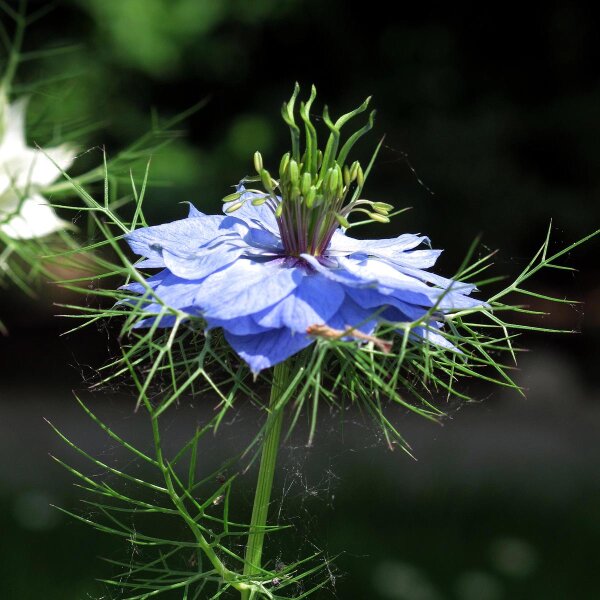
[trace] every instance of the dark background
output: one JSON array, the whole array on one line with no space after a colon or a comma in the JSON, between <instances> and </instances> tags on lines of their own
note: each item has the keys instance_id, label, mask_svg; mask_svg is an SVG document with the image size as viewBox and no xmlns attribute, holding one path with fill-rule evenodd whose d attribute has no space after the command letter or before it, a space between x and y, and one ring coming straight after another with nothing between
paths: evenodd
<instances>
[{"instance_id":1,"label":"dark background","mask_svg":"<svg viewBox=\"0 0 600 600\"><path fill-rule=\"evenodd\" d=\"M357 3L337 1L64 0L27 31L26 50L77 43L71 52L23 64L17 78L20 83L49 79L33 93L31 110L58 124L77 119L96 126L77 140L82 151L104 144L111 155L148 129L152 110L169 117L206 98L209 102L182 125L182 137L152 158L152 177L172 185L151 188L145 209L154 224L183 214L182 201L191 201L204 212L216 211L230 186L252 170L251 155L258 148L274 170L289 141L278 113L297 79L306 93L313 82L318 88L317 111L326 101L334 115L351 109L371 94L378 113L375 132L358 146L358 157L367 160L380 134L386 134L385 146L366 187L367 197L414 209L368 235L391 236L406 231L428 233L435 247L446 248L438 271L452 275L475 236L481 234L484 248L498 249L496 272L518 273L542 242L551 219L557 249L595 230L599 223L600 90L598 16L591 3L566 2L474 6L451 3L435 10L428 4ZM585 302L582 307L558 306L543 324L581 331L576 335L532 335L521 342L533 351L524 356L516 379L528 389L528 398L484 388L474 391L482 401L453 413L443 428L395 414L394 418L414 448L418 461L386 450L369 423L351 414L342 436L337 419L324 420L316 447L309 453L300 446L286 451L278 491L294 482L285 504L288 516L298 515L295 542L310 539L338 558L336 585L317 597L413 600L588 599L600 595L598 544L600 537L599 345L600 323L599 244L595 240L565 258L580 273L541 273L534 289ZM63 599L115 597L92 579L108 574L97 556L117 553L117 543L47 509L49 502L73 508L79 495L70 478L47 459L46 452L69 455L42 421L42 416L87 439L94 450L118 461L119 456L75 407L70 392L106 358L106 338L94 332L59 338L66 325L50 302L65 298L49 286L33 301L12 290L0 290L1 316L11 335L0 340L0 463L0 560L5 597ZM126 400L107 396L95 401L114 422L142 428ZM97 150L83 154L72 173L94 166L101 156ZM241 408L241 423L255 428L256 415ZM46 3L30 2L32 10Z\"/></svg>"}]
</instances>

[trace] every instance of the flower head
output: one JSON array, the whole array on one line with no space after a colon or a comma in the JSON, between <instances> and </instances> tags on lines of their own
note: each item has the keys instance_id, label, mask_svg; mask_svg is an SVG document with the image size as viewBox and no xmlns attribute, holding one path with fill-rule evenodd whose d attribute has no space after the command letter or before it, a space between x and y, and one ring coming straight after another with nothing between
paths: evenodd
<instances>
[{"instance_id":1,"label":"flower head","mask_svg":"<svg viewBox=\"0 0 600 600\"><path fill-rule=\"evenodd\" d=\"M294 121L293 105L298 91L297 87L291 101L284 105L283 114L292 131L292 153L283 156L277 181L263 168L261 154L255 154L256 178L246 178L225 201L225 215L205 215L192 206L187 218L167 224L135 230L126 236L133 251L145 258L138 267L163 269L146 280L158 301L149 301L143 306L146 314L160 313L160 302L187 314L202 317L209 328L221 327L229 344L255 373L278 363L313 343L320 324L328 328L362 340L371 335L379 323L413 322L430 315L413 333L441 345L451 346L437 331L446 312L482 304L469 296L475 287L428 272L442 251L430 249L428 237L407 233L391 239L361 240L345 235L351 213L364 211L372 220L385 221L392 205L359 199L365 176L359 162L344 165L347 154L357 139L373 125L373 113L365 127L353 134L338 152L341 125L367 108L368 101L333 124L325 108L324 119L331 132L324 154L317 150L315 131L308 114L315 92L299 109L306 128L306 151L300 157L299 130ZM261 180L265 190L246 189L248 179ZM144 294L145 286L135 283L128 290ZM160 326L172 326L173 318L162 318ZM150 316L139 323L147 326L156 320Z\"/></svg>"},{"instance_id":2,"label":"flower head","mask_svg":"<svg viewBox=\"0 0 600 600\"><path fill-rule=\"evenodd\" d=\"M19 239L39 238L55 232L65 227L67 223L58 218L53 209L41 194L42 190L60 176L60 169L65 170L71 165L75 157L73 150L64 144L44 151L28 147L25 136L25 125L26 99L21 99L10 105L4 94L0 90L0 231L12 238Z\"/></svg>"}]
</instances>

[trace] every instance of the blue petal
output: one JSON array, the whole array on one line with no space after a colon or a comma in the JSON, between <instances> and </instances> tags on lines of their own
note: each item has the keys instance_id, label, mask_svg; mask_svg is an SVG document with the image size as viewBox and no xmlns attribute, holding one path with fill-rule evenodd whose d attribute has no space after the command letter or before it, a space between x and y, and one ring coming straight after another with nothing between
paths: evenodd
<instances>
[{"instance_id":1,"label":"blue petal","mask_svg":"<svg viewBox=\"0 0 600 600\"><path fill-rule=\"evenodd\" d=\"M204 244L213 241L221 232L219 228L227 217L215 215L196 218L188 218L161 225L137 229L127 234L125 238L134 252L144 257L158 259L162 258L162 250L166 248L173 252L185 253L194 252Z\"/></svg>"},{"instance_id":2,"label":"blue petal","mask_svg":"<svg viewBox=\"0 0 600 600\"><path fill-rule=\"evenodd\" d=\"M416 304L412 302L408 302L387 294L383 294L375 289L363 289L347 288L346 293L360 306L374 313L379 309L383 307L390 306L406 318L390 319L393 320L404 321L408 320L413 321L421 317L427 310L429 303L426 297L422 296L423 301ZM381 314L384 318L388 319L388 317Z\"/></svg>"},{"instance_id":3,"label":"blue petal","mask_svg":"<svg viewBox=\"0 0 600 600\"><path fill-rule=\"evenodd\" d=\"M192 218L205 217L206 215L197 209L192 203L188 203L189 207L189 209L188 218Z\"/></svg>"},{"instance_id":4,"label":"blue petal","mask_svg":"<svg viewBox=\"0 0 600 600\"><path fill-rule=\"evenodd\" d=\"M256 313L280 301L293 291L304 276L304 271L296 268L287 268L278 260L262 262L241 258L230 266L207 277L198 288L195 304L202 308L206 317L226 320Z\"/></svg>"},{"instance_id":5,"label":"blue petal","mask_svg":"<svg viewBox=\"0 0 600 600\"><path fill-rule=\"evenodd\" d=\"M427 250L415 250L400 253L392 258L389 258L388 261L393 264L400 267L407 267L411 268L424 269L433 267L443 250L437 250L429 249Z\"/></svg>"},{"instance_id":6,"label":"blue petal","mask_svg":"<svg viewBox=\"0 0 600 600\"><path fill-rule=\"evenodd\" d=\"M305 276L294 291L279 302L255 316L256 323L266 327L275 328L287 327L296 332L305 332L309 325L326 323L329 318L337 311L344 298L344 292L342 286L317 273Z\"/></svg>"},{"instance_id":7,"label":"blue petal","mask_svg":"<svg viewBox=\"0 0 600 600\"><path fill-rule=\"evenodd\" d=\"M373 258L366 258L362 257L358 260L341 257L337 259L341 267L356 276L377 281L377 289L382 293L391 295L406 302L427 306L437 305L440 309L447 310L472 307L484 305L482 301L470 298L458 292L432 287L414 277L403 272L387 262Z\"/></svg>"},{"instance_id":8,"label":"blue petal","mask_svg":"<svg viewBox=\"0 0 600 600\"><path fill-rule=\"evenodd\" d=\"M424 243L429 244L429 237L412 234L403 234L395 238L368 240L361 240L349 237L340 230L336 230L333 236L328 250L336 255L349 255L356 252L369 254L370 256L395 257Z\"/></svg>"},{"instance_id":9,"label":"blue petal","mask_svg":"<svg viewBox=\"0 0 600 600\"><path fill-rule=\"evenodd\" d=\"M314 340L304 333L293 333L286 328L282 328L255 335L238 336L225 331L223 336L234 350L249 366L253 373L257 373L264 369L268 368L277 364L310 345Z\"/></svg>"},{"instance_id":10,"label":"blue petal","mask_svg":"<svg viewBox=\"0 0 600 600\"><path fill-rule=\"evenodd\" d=\"M377 319L373 318L373 310L365 309L360 306L347 296L337 312L328 320L327 325L335 329L344 330L351 327L367 334L371 334L374 330L377 324Z\"/></svg>"},{"instance_id":11,"label":"blue petal","mask_svg":"<svg viewBox=\"0 0 600 600\"><path fill-rule=\"evenodd\" d=\"M239 335L246 335L262 333L269 331L270 328L261 326L254 320L252 316L238 316L234 318L227 320L211 318L206 318L207 324L209 329L220 327L232 334Z\"/></svg>"},{"instance_id":12,"label":"blue petal","mask_svg":"<svg viewBox=\"0 0 600 600\"><path fill-rule=\"evenodd\" d=\"M337 266L332 267L324 266L318 259L311 255L307 254L301 254L301 257L316 271L322 275L335 282L354 287L371 287L377 285L377 280L374 276L369 280L367 280L346 270L339 267L337 262L333 263Z\"/></svg>"},{"instance_id":13,"label":"blue petal","mask_svg":"<svg viewBox=\"0 0 600 600\"><path fill-rule=\"evenodd\" d=\"M154 289L154 296L164 304L170 307L181 310L196 306L195 298L201 282L182 279L167 271L163 271L159 280L153 281L151 277L148 282ZM135 288L131 290L137 292L139 288Z\"/></svg>"},{"instance_id":14,"label":"blue petal","mask_svg":"<svg viewBox=\"0 0 600 600\"><path fill-rule=\"evenodd\" d=\"M214 246L209 249L202 249L194 253L183 256L169 252L167 249L163 250L163 258L165 266L168 268L176 275L183 278L192 280L204 278L219 270L231 264L243 254L247 247L245 244L236 246L230 243L222 243Z\"/></svg>"}]
</instances>

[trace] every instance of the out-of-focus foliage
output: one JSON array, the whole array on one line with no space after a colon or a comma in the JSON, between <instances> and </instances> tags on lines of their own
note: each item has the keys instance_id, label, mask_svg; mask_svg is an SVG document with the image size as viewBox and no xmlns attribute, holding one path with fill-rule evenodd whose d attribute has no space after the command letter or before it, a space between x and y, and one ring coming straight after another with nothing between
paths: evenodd
<instances>
[{"instance_id":1,"label":"out-of-focus foliage","mask_svg":"<svg viewBox=\"0 0 600 600\"><path fill-rule=\"evenodd\" d=\"M508 238L525 249L533 229L541 236L550 216L572 239L583 233L591 219L600 217L594 196L600 188L600 176L594 166L600 150L600 122L593 116L600 101L600 82L595 65L599 56L592 16L583 5L564 1L540 11L523 7L517 22L512 14L479 9L467 20L448 8L435 13L415 4L403 7L402 17L393 18L383 3L372 2L368 10L340 0L324 3L318 1L166 0L64 0L28 34L29 47L64 42L80 44L75 52L38 64L37 73L47 77L76 72L82 75L60 84L53 120L60 122L65 115L83 115L104 126L81 142L118 148L147 128L151 109L172 114L208 96L208 106L188 123L188 136L153 161L153 176L178 182L178 193L154 191L164 202L162 211L172 216L174 202L191 199L213 211L229 186L251 169L250 154L259 148L268 162L279 155L287 142L286 130L270 118L296 78L302 83L314 82L339 113L372 92L379 112L377 129L388 136L374 180L373 199L416 207L393 228L427 231L441 246L452 246L449 229L468 239L482 230L491 246L506 247ZM405 153L434 196L421 186L404 160ZM457 258L465 252L465 247L456 249Z\"/></svg>"}]
</instances>

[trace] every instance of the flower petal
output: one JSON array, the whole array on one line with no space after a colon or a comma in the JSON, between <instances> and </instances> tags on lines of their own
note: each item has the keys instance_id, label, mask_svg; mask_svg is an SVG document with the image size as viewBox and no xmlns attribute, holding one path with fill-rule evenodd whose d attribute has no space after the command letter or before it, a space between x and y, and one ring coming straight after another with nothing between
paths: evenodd
<instances>
[{"instance_id":1,"label":"flower petal","mask_svg":"<svg viewBox=\"0 0 600 600\"><path fill-rule=\"evenodd\" d=\"M423 243L429 244L429 237L412 234L403 234L395 238L368 240L362 240L353 238L348 236L339 228L332 237L328 251L335 255L348 255L356 252L365 253L372 256L390 257L391 258L416 247Z\"/></svg>"},{"instance_id":2,"label":"flower petal","mask_svg":"<svg viewBox=\"0 0 600 600\"><path fill-rule=\"evenodd\" d=\"M28 98L24 97L17 100L13 104L8 104L3 96L4 105L2 129L0 132L2 135L2 142L0 146L10 148L14 150L20 149L26 147L25 130L25 117L28 100Z\"/></svg>"},{"instance_id":3,"label":"flower petal","mask_svg":"<svg viewBox=\"0 0 600 600\"><path fill-rule=\"evenodd\" d=\"M164 249L162 255L165 266L171 270L176 276L191 280L195 280L202 279L223 268L234 262L247 249L245 244L237 246L225 243L221 243L209 249L203 249L193 254L183 256L176 254Z\"/></svg>"},{"instance_id":4,"label":"flower petal","mask_svg":"<svg viewBox=\"0 0 600 600\"><path fill-rule=\"evenodd\" d=\"M294 333L285 327L280 329L272 330L265 333L253 335L238 336L225 331L225 338L234 350L249 366L252 372L256 374L262 370L277 364L310 345L314 340L304 333Z\"/></svg>"},{"instance_id":5,"label":"flower petal","mask_svg":"<svg viewBox=\"0 0 600 600\"><path fill-rule=\"evenodd\" d=\"M301 269L283 267L278 260L263 262L240 258L230 266L215 273L206 278L199 287L195 302L203 311L206 317L226 320L259 312L280 301L293 291L305 275Z\"/></svg>"},{"instance_id":6,"label":"flower petal","mask_svg":"<svg viewBox=\"0 0 600 600\"><path fill-rule=\"evenodd\" d=\"M229 230L236 220L229 217L217 215L205 215L197 218L187 218L175 221L171 223L137 229L129 233L125 237L134 252L147 258L156 259L162 259L162 250L166 249L181 256L192 254L204 245L209 244L221 236L230 233Z\"/></svg>"},{"instance_id":7,"label":"flower petal","mask_svg":"<svg viewBox=\"0 0 600 600\"><path fill-rule=\"evenodd\" d=\"M38 194L34 194L19 204L19 199L14 195L15 204L18 208L18 213L11 216L5 221L6 215L0 207L0 228L5 234L14 239L27 239L40 238L56 232L69 226L69 224L58 217L53 209L45 198ZM6 196L13 193L10 191L3 194Z\"/></svg>"},{"instance_id":8,"label":"flower petal","mask_svg":"<svg viewBox=\"0 0 600 600\"><path fill-rule=\"evenodd\" d=\"M358 330L369 335L374 331L377 324L377 319L373 317L373 311L362 308L347 296L344 301L340 306L338 311L328 320L327 325L335 329L344 330L350 327Z\"/></svg>"},{"instance_id":9,"label":"flower petal","mask_svg":"<svg viewBox=\"0 0 600 600\"><path fill-rule=\"evenodd\" d=\"M238 218L242 220L250 226L257 227L268 231L279 237L279 230L273 210L265 203L255 207L251 200L262 197L262 194L247 191L243 194L238 201L244 201L243 205L233 213ZM243 192L246 188L242 185L237 185L237 192ZM223 211L227 210L229 204L224 204Z\"/></svg>"},{"instance_id":10,"label":"flower petal","mask_svg":"<svg viewBox=\"0 0 600 600\"><path fill-rule=\"evenodd\" d=\"M266 327L275 328L286 327L296 332L305 332L309 325L326 323L329 318L337 311L345 296L342 286L317 273L304 276L293 292L280 301L254 317L258 324Z\"/></svg>"},{"instance_id":11,"label":"flower petal","mask_svg":"<svg viewBox=\"0 0 600 600\"><path fill-rule=\"evenodd\" d=\"M437 305L440 309L453 309L466 308L483 305L482 301L471 298L453 290L451 285L448 289L432 287L424 283L418 279L405 273L384 261L373 258L362 258L358 260L351 258L340 257L337 262L351 274L365 278L375 278L377 282L377 289L384 294L389 294L401 300L414 304L425 306Z\"/></svg>"}]
</instances>

